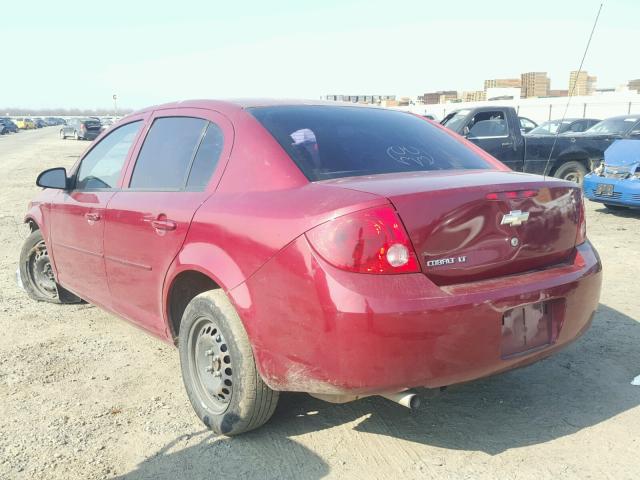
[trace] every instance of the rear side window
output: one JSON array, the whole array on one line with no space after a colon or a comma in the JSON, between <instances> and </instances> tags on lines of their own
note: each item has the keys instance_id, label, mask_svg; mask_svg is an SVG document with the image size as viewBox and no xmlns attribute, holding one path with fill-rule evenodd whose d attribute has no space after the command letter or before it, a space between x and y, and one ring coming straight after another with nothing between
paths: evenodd
<instances>
[{"instance_id":1,"label":"rear side window","mask_svg":"<svg viewBox=\"0 0 640 480\"><path fill-rule=\"evenodd\" d=\"M222 131L215 123L209 123L204 136L200 144L192 164L187 183L187 189L192 190L204 189L208 183L214 171L220 157L223 147L224 140Z\"/></svg>"},{"instance_id":2,"label":"rear side window","mask_svg":"<svg viewBox=\"0 0 640 480\"><path fill-rule=\"evenodd\" d=\"M130 188L161 190L179 190L184 188L191 165L208 123L206 120L188 117L168 117L155 119L146 137L136 162L133 174L130 183Z\"/></svg>"},{"instance_id":3,"label":"rear side window","mask_svg":"<svg viewBox=\"0 0 640 480\"><path fill-rule=\"evenodd\" d=\"M250 112L275 138L307 177L311 181L352 176L418 171L464 169L487 169L491 166L478 155L445 132L421 118L404 112L373 108L326 106L279 106L251 108Z\"/></svg>"}]
</instances>

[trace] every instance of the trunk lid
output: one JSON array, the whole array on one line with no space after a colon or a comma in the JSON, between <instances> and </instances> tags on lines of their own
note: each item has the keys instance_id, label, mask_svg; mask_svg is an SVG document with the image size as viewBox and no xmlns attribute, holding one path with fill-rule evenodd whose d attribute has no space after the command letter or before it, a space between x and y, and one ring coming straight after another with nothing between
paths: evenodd
<instances>
[{"instance_id":1,"label":"trunk lid","mask_svg":"<svg viewBox=\"0 0 640 480\"><path fill-rule=\"evenodd\" d=\"M473 281L538 269L566 261L574 251L582 207L581 193L578 186L565 181L514 172L487 170L470 171L421 172L346 178L322 182L342 187L385 196L393 203L403 221L425 274L438 285L445 285Z\"/></svg>"}]
</instances>

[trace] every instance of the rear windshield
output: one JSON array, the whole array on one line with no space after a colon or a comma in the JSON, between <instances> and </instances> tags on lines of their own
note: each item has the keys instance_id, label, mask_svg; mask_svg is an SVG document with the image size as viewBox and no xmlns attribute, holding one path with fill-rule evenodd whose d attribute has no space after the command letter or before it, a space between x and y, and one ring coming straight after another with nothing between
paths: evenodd
<instances>
[{"instance_id":1,"label":"rear windshield","mask_svg":"<svg viewBox=\"0 0 640 480\"><path fill-rule=\"evenodd\" d=\"M271 133L307 177L311 181L353 176L416 171L466 169L485 169L492 168L486 161L458 141L425 120L404 112L374 108L331 106L278 106L250 108L249 112Z\"/></svg>"}]
</instances>

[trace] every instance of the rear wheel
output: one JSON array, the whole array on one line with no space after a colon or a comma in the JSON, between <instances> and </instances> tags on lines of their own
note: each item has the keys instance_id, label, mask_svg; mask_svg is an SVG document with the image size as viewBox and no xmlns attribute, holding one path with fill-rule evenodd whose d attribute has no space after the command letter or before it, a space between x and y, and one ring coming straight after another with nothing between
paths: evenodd
<instances>
[{"instance_id":1,"label":"rear wheel","mask_svg":"<svg viewBox=\"0 0 640 480\"><path fill-rule=\"evenodd\" d=\"M577 183L581 185L585 176L587 173L587 169L581 162L577 161L570 161L560 165L554 174L555 177L570 181Z\"/></svg>"},{"instance_id":2,"label":"rear wheel","mask_svg":"<svg viewBox=\"0 0 640 480\"><path fill-rule=\"evenodd\" d=\"M271 417L278 401L278 392L272 390L264 383L257 370L250 343L241 321L229 300L221 290L212 290L196 296L188 305L183 315L179 335L179 348L182 374L187 394L196 413L206 426L218 434L235 435L260 427Z\"/></svg>"},{"instance_id":3,"label":"rear wheel","mask_svg":"<svg viewBox=\"0 0 640 480\"><path fill-rule=\"evenodd\" d=\"M64 131L62 128L59 133L60 138L64 140L65 139L67 138L65 134L64 135Z\"/></svg>"},{"instance_id":4,"label":"rear wheel","mask_svg":"<svg viewBox=\"0 0 640 480\"><path fill-rule=\"evenodd\" d=\"M77 303L83 300L68 291L56 283L46 245L42 236L40 230L35 230L26 239L21 250L19 267L20 279L25 290L30 297L35 300L56 303Z\"/></svg>"}]
</instances>

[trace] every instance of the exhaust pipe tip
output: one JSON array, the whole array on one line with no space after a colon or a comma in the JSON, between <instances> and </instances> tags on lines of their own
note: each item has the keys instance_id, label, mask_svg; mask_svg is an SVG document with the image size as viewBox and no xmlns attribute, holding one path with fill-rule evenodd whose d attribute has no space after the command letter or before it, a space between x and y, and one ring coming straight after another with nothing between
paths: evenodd
<instances>
[{"instance_id":1,"label":"exhaust pipe tip","mask_svg":"<svg viewBox=\"0 0 640 480\"><path fill-rule=\"evenodd\" d=\"M417 410L420 406L421 401L419 396L415 392L409 391L405 391L396 393L382 394L381 396L389 400L399 404L411 410Z\"/></svg>"}]
</instances>

